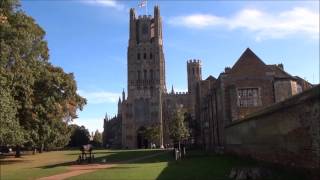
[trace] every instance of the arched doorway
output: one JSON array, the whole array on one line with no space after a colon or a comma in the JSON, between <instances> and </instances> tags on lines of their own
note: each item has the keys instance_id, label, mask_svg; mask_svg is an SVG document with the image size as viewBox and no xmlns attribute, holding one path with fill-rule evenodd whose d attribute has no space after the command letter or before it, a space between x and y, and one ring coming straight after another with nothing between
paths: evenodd
<instances>
[{"instance_id":1,"label":"arched doorway","mask_svg":"<svg viewBox=\"0 0 320 180\"><path fill-rule=\"evenodd\" d=\"M137 131L137 146L139 149L148 148L148 140L147 140L145 135L146 131L146 128L144 126L140 127Z\"/></svg>"}]
</instances>

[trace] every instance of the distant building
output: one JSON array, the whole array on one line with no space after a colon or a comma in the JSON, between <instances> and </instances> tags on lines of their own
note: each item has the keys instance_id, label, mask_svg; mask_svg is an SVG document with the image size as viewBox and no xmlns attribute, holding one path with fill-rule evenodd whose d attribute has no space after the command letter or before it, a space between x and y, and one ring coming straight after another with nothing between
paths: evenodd
<instances>
[{"instance_id":1,"label":"distant building","mask_svg":"<svg viewBox=\"0 0 320 180\"><path fill-rule=\"evenodd\" d=\"M117 116L114 117L110 119L106 116L104 120L104 130L102 136L103 143L103 147L108 148L120 148L122 147L121 136L121 117Z\"/></svg>"},{"instance_id":2,"label":"distant building","mask_svg":"<svg viewBox=\"0 0 320 180\"><path fill-rule=\"evenodd\" d=\"M128 88L128 95L126 98L124 90L118 104L118 115L109 121L105 120L104 134L105 142L119 144L119 139L121 136L121 144L123 148L135 148L148 147L148 143L145 138L140 132L146 127L157 124L160 128L160 137L157 142L153 142L159 147L171 142L168 131L168 126L173 107L178 105L184 107L190 116L193 122L199 125L197 137L192 137L198 144L203 146L208 149L218 146L223 146L224 142L224 126L233 121L240 120L247 115L274 103L279 102L313 86L306 81L296 76L292 76L284 71L283 64L275 65L267 65L248 48L244 52L232 68L228 68L216 78L210 76L204 80L202 78L202 69L200 60L187 60L188 92L174 92L173 86L170 92L167 92L165 78L165 60L163 50L162 23L159 6L154 6L154 16L146 15L137 17L134 9L130 9L130 24L129 43L127 55Z\"/></svg>"}]
</instances>

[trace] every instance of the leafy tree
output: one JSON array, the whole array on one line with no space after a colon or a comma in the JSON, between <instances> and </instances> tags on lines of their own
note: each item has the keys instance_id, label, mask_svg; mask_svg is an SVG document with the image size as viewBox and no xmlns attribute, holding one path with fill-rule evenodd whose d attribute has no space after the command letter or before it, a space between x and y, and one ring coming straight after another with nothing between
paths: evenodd
<instances>
[{"instance_id":1,"label":"leafy tree","mask_svg":"<svg viewBox=\"0 0 320 180\"><path fill-rule=\"evenodd\" d=\"M160 137L160 126L158 125L154 125L147 127L144 133L145 133L145 137L146 137L148 141L153 143L158 141Z\"/></svg>"},{"instance_id":2,"label":"leafy tree","mask_svg":"<svg viewBox=\"0 0 320 180\"><path fill-rule=\"evenodd\" d=\"M97 147L101 147L102 143L102 133L101 133L97 130L96 130L93 136L93 145Z\"/></svg>"},{"instance_id":3,"label":"leafy tree","mask_svg":"<svg viewBox=\"0 0 320 180\"><path fill-rule=\"evenodd\" d=\"M15 103L13 98L12 97L9 89L7 85L6 86L8 76L4 74L4 70L0 66L0 121L1 126L0 131L0 146L12 146L18 144L22 144L23 142L23 131L16 116L17 112L17 108L15 107Z\"/></svg>"},{"instance_id":4,"label":"leafy tree","mask_svg":"<svg viewBox=\"0 0 320 180\"><path fill-rule=\"evenodd\" d=\"M71 133L70 140L68 146L71 147L77 147L88 144L90 136L90 135L89 131L83 126L79 126L75 124L71 124L73 125L69 125L69 128Z\"/></svg>"},{"instance_id":5,"label":"leafy tree","mask_svg":"<svg viewBox=\"0 0 320 180\"><path fill-rule=\"evenodd\" d=\"M185 139L189 137L189 132L188 128L185 123L184 110L180 107L176 107L174 110L172 119L169 125L169 129L170 137L174 141L179 143L179 150L180 148L180 142Z\"/></svg>"},{"instance_id":6,"label":"leafy tree","mask_svg":"<svg viewBox=\"0 0 320 180\"><path fill-rule=\"evenodd\" d=\"M7 144L19 144L22 136L26 146L40 147L40 151L45 148L57 148L65 146L68 143L70 135L67 124L77 117L76 114L77 108L81 110L86 103L86 100L77 94L77 87L72 73L65 73L60 67L55 67L49 63L49 53L47 43L44 38L46 33L31 17L26 15L20 8L19 0L2 0L0 8L0 24L1 22L0 41L1 49L0 54L1 80L5 81L2 96L7 101L1 102L4 109L0 108L0 114L4 114L8 113L7 117L1 118L4 124L13 124L16 117L16 131L20 131L21 133L6 131L1 132L15 135L11 138L7 138ZM23 129L21 132L19 128Z\"/></svg>"}]
</instances>

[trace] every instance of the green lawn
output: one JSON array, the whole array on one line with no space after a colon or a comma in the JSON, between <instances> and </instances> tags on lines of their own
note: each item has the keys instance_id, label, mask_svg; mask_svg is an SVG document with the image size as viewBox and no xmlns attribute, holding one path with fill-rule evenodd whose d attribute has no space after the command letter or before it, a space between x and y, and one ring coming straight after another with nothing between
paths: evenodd
<instances>
[{"instance_id":1,"label":"green lawn","mask_svg":"<svg viewBox=\"0 0 320 180\"><path fill-rule=\"evenodd\" d=\"M232 167L265 166L272 170L273 174L269 179L293 180L297 179L298 180L305 179L301 175L284 170L272 167L269 165L250 160L246 160L228 156L210 155L199 152L191 152L186 158L180 161L174 161L171 154L164 154L148 159L133 163L122 164L112 168L101 170L86 174L70 178L71 180L90 179L122 180L183 180L187 179L194 180L204 180L228 179L227 177Z\"/></svg>"},{"instance_id":2,"label":"green lawn","mask_svg":"<svg viewBox=\"0 0 320 180\"><path fill-rule=\"evenodd\" d=\"M188 156L184 159L179 161L174 161L171 153L164 153L154 157L138 161L139 162L124 163L108 169L104 169L70 178L71 180L84 179L96 179L119 180L170 180L191 179L189 180L226 179L232 167L266 166L272 169L274 176L269 179L287 180L304 179L303 177L295 172L291 172L281 169L272 167L268 164L264 164L251 160L247 160L229 156L225 156L210 154L205 154L199 151L188 152ZM65 151L47 152L42 154L22 156L22 158L0 159L1 163L1 180L12 179L16 180L23 179L34 179L61 173L68 171L66 166L73 164L79 153L78 149L73 151ZM95 159L96 163L101 163L104 158L108 162L117 162L160 152L157 150L95 150Z\"/></svg>"},{"instance_id":3,"label":"green lawn","mask_svg":"<svg viewBox=\"0 0 320 180\"><path fill-rule=\"evenodd\" d=\"M68 171L66 167L74 163L78 156L80 150L72 150L68 151L60 151L46 152L41 154L33 155L26 155L21 158L13 158L0 159L1 166L0 169L1 180L5 180L34 179L61 173ZM116 162L143 156L159 152L155 150L118 150L114 151L110 150L95 150L95 156L96 162L101 162L103 158L108 162Z\"/></svg>"}]
</instances>

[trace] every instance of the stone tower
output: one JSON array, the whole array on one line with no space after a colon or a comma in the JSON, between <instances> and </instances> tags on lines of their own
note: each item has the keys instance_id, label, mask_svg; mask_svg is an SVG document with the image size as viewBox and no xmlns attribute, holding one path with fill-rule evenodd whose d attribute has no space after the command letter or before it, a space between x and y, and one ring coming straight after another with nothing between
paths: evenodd
<instances>
[{"instance_id":1,"label":"stone tower","mask_svg":"<svg viewBox=\"0 0 320 180\"><path fill-rule=\"evenodd\" d=\"M123 122L122 131L124 136L122 140L123 146L128 148L145 147L149 144L140 132L148 126L153 125L158 125L160 129L161 134L158 142L153 142L160 146L163 144L162 133L162 94L166 93L165 80L165 62L163 50L162 33L162 24L159 7L155 5L154 10L154 16L149 15L145 15L137 17L134 8L130 9L130 24L129 43L127 55L128 81L128 93L127 100L123 102L125 107L123 113Z\"/></svg>"},{"instance_id":2,"label":"stone tower","mask_svg":"<svg viewBox=\"0 0 320 180\"><path fill-rule=\"evenodd\" d=\"M196 90L197 82L201 81L202 79L201 65L201 61L199 60L189 60L187 63L187 69L188 87L188 92L193 94L197 93L195 92Z\"/></svg>"}]
</instances>

